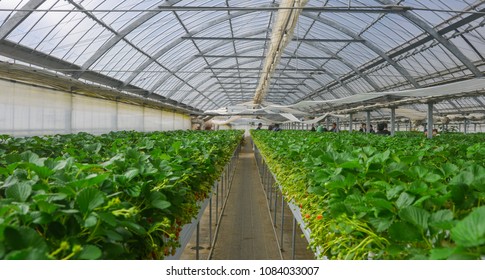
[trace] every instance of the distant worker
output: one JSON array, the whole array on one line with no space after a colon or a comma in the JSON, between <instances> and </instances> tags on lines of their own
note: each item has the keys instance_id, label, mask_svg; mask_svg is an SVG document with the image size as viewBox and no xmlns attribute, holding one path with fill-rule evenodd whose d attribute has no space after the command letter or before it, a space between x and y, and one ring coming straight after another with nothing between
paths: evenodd
<instances>
[{"instance_id":1,"label":"distant worker","mask_svg":"<svg viewBox=\"0 0 485 280\"><path fill-rule=\"evenodd\" d=\"M262 123L258 123L258 125L256 129L257 130L261 130L262 126Z\"/></svg>"},{"instance_id":2,"label":"distant worker","mask_svg":"<svg viewBox=\"0 0 485 280\"><path fill-rule=\"evenodd\" d=\"M268 127L268 130L272 131L274 128L274 124L270 124Z\"/></svg>"},{"instance_id":3,"label":"distant worker","mask_svg":"<svg viewBox=\"0 0 485 280\"><path fill-rule=\"evenodd\" d=\"M338 132L339 131L337 127L337 125L335 122L332 124L332 128L328 131L333 132Z\"/></svg>"},{"instance_id":4,"label":"distant worker","mask_svg":"<svg viewBox=\"0 0 485 280\"><path fill-rule=\"evenodd\" d=\"M212 130L212 123L210 122L206 122L205 125L205 130Z\"/></svg>"},{"instance_id":5,"label":"distant worker","mask_svg":"<svg viewBox=\"0 0 485 280\"><path fill-rule=\"evenodd\" d=\"M387 123L383 122L379 122L377 126L377 130L376 134L381 135L389 135L391 134L390 131L387 130Z\"/></svg>"},{"instance_id":6,"label":"distant worker","mask_svg":"<svg viewBox=\"0 0 485 280\"><path fill-rule=\"evenodd\" d=\"M432 135L433 137L438 136L439 136L438 130L436 128L432 130ZM428 132L426 128L424 134L426 136L428 136Z\"/></svg>"},{"instance_id":7,"label":"distant worker","mask_svg":"<svg viewBox=\"0 0 485 280\"><path fill-rule=\"evenodd\" d=\"M274 131L281 131L282 130L279 125L280 124L275 124L273 130Z\"/></svg>"},{"instance_id":8,"label":"distant worker","mask_svg":"<svg viewBox=\"0 0 485 280\"><path fill-rule=\"evenodd\" d=\"M365 132L367 132L366 123L361 123L361 129L360 127L359 132L367 133Z\"/></svg>"},{"instance_id":9,"label":"distant worker","mask_svg":"<svg viewBox=\"0 0 485 280\"><path fill-rule=\"evenodd\" d=\"M315 125L313 124L312 123L310 131L316 131Z\"/></svg>"},{"instance_id":10,"label":"distant worker","mask_svg":"<svg viewBox=\"0 0 485 280\"><path fill-rule=\"evenodd\" d=\"M375 130L373 129L373 125L370 125L370 128L369 133L375 133Z\"/></svg>"},{"instance_id":11,"label":"distant worker","mask_svg":"<svg viewBox=\"0 0 485 280\"><path fill-rule=\"evenodd\" d=\"M325 132L325 129L322 123L318 123L320 124L318 125L316 131L319 132Z\"/></svg>"}]
</instances>

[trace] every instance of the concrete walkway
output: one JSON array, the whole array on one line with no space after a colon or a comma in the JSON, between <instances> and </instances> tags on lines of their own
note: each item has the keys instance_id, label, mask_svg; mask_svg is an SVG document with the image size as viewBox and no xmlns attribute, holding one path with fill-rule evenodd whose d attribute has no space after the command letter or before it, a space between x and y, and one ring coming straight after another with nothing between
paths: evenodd
<instances>
[{"instance_id":1,"label":"concrete walkway","mask_svg":"<svg viewBox=\"0 0 485 280\"><path fill-rule=\"evenodd\" d=\"M245 143L241 151L234 178L224 214L220 224L219 234L215 245L213 249L212 259L219 260L276 260L282 258L280 253L268 210L266 200L261 185L255 159L249 139L246 138Z\"/></svg>"},{"instance_id":2,"label":"concrete walkway","mask_svg":"<svg viewBox=\"0 0 485 280\"><path fill-rule=\"evenodd\" d=\"M284 214L285 218L283 242L279 241L282 246L282 251L280 252L276 235L281 239L281 205L277 206L276 212L277 218L276 229L273 229L274 207L269 211L268 204L258 171L250 138L246 138L237 162L233 179L225 210L218 226L218 235L214 247L211 247L210 230L215 234L217 222L215 218L217 211L222 211L222 203L220 199L217 206L215 202L217 194L213 193L212 207L207 207L200 222L199 247L197 245L195 232L180 258L180 260L192 260L197 259L196 253L198 248L199 259L206 260L210 257L215 260L269 260L292 259L314 259L313 252L307 248L307 243L298 227L295 240L295 251L293 252L292 223L293 217L287 205ZM212 223L209 217L212 211ZM227 187L223 195L227 195Z\"/></svg>"}]
</instances>

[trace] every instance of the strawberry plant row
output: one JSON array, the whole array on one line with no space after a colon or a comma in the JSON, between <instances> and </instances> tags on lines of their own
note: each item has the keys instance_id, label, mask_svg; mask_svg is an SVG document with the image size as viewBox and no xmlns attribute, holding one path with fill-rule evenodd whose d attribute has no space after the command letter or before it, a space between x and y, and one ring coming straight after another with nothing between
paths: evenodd
<instances>
[{"instance_id":1,"label":"strawberry plant row","mask_svg":"<svg viewBox=\"0 0 485 280\"><path fill-rule=\"evenodd\" d=\"M144 133L133 132L114 132L98 136L85 133L23 138L14 138L6 135L0 136L0 259L161 259L173 253L179 245L178 236L183 225L190 222L198 212L197 202L207 197L214 182L220 175L242 138L242 131L185 131Z\"/></svg>"},{"instance_id":2,"label":"strawberry plant row","mask_svg":"<svg viewBox=\"0 0 485 280\"><path fill-rule=\"evenodd\" d=\"M321 252L320 258L341 259L481 259L485 253L485 206L482 206L485 199L485 147L483 134L461 135L447 134L431 139L404 135L395 137L356 133L318 133L306 131L283 131L278 133L256 130L251 132L254 141L281 186L286 199L298 205L311 233L311 247Z\"/></svg>"}]
</instances>

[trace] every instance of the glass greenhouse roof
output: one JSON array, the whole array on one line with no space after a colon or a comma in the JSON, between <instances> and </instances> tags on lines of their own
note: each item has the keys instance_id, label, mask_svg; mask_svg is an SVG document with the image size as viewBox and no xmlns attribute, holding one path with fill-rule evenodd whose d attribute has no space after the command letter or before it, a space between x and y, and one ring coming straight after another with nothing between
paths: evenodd
<instances>
[{"instance_id":1,"label":"glass greenhouse roof","mask_svg":"<svg viewBox=\"0 0 485 280\"><path fill-rule=\"evenodd\" d=\"M273 30L282 1L244 0L219 1L213 0L184 1L168 0L0 0L0 60L39 67L83 81L99 84L146 98L168 99L178 106L198 112L232 106L252 101L264 70L264 62L269 53ZM481 77L485 71L485 1L481 0L309 0L299 14L290 43L279 53L281 57L274 69L264 101L272 104L289 105L302 101L334 99L369 92L397 91L432 86ZM436 111L459 112L484 110L484 94L452 101L443 101L437 105ZM408 105L420 111L426 106ZM316 105L313 114L323 113Z\"/></svg>"}]
</instances>

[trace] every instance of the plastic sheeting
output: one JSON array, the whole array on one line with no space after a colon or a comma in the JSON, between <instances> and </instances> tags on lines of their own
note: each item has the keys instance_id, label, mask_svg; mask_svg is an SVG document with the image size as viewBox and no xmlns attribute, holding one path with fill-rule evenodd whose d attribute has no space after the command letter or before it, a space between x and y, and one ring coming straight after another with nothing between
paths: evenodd
<instances>
[{"instance_id":1,"label":"plastic sheeting","mask_svg":"<svg viewBox=\"0 0 485 280\"><path fill-rule=\"evenodd\" d=\"M356 107L361 105L362 102L387 96L415 98L438 97L445 97L449 96L455 98L468 93L472 93L485 90L485 78L475 78L473 79L437 86L408 90L399 91L377 92L362 93L337 99L310 101L309 100L303 101L290 105L284 105L268 104L257 109L245 109L239 112L233 112L233 114L245 114L272 113L308 115L306 112L311 106L320 106L332 111L332 106L339 105L352 104ZM228 112L224 110L220 109L219 110L207 111L205 113L225 114ZM251 104L243 103L248 107L252 107Z\"/></svg>"},{"instance_id":2,"label":"plastic sheeting","mask_svg":"<svg viewBox=\"0 0 485 280\"><path fill-rule=\"evenodd\" d=\"M13 83L2 80L0 80L0 117L0 134L14 134L19 136L61 133L69 133L71 129L66 123L71 117L71 95L52 91L42 88L26 86L20 83Z\"/></svg>"},{"instance_id":3,"label":"plastic sheeting","mask_svg":"<svg viewBox=\"0 0 485 280\"><path fill-rule=\"evenodd\" d=\"M117 119L117 112L116 103L106 100L96 99L84 96L76 95L72 95L72 133L83 132L88 132L98 134L111 130L116 127ZM68 121L70 120L66 119L66 126L68 126Z\"/></svg>"},{"instance_id":4,"label":"plastic sheeting","mask_svg":"<svg viewBox=\"0 0 485 280\"><path fill-rule=\"evenodd\" d=\"M191 124L190 116L135 105L88 97L20 83L14 83L0 79L0 129L0 134L7 134L15 136L25 136L85 132L99 134L111 131L122 130L152 131L161 130L189 129Z\"/></svg>"}]
</instances>

